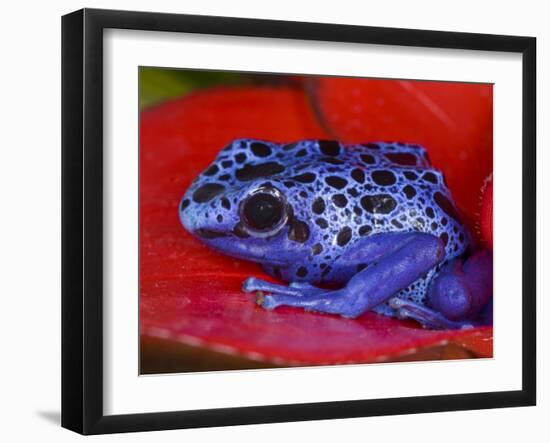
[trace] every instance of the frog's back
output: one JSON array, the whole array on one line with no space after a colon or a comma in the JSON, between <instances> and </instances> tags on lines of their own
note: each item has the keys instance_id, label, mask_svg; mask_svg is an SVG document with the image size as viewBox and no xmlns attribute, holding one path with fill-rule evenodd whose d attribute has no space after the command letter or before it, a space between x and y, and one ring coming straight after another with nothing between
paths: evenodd
<instances>
[{"instance_id":1,"label":"frog's back","mask_svg":"<svg viewBox=\"0 0 550 443\"><path fill-rule=\"evenodd\" d=\"M280 187L289 202L293 203L295 214L299 219L310 222L311 239L316 238L325 251L332 249L334 254L338 254L339 250L366 236L378 233L419 231L439 236L445 244L447 256L452 257L462 254L467 246L468 239L442 173L431 166L426 149L420 145L397 142L377 142L345 145L333 140L303 140L293 143L281 144L251 139L236 140L221 151L216 160L195 183L192 188L200 186L202 181L206 183L219 182L228 188L238 187L241 183L265 177L274 185Z\"/></svg>"},{"instance_id":2,"label":"frog's back","mask_svg":"<svg viewBox=\"0 0 550 443\"><path fill-rule=\"evenodd\" d=\"M331 244L337 249L368 235L379 233L420 231L439 236L445 244L447 255L453 257L462 254L467 246L468 239L442 173L431 166L426 149L420 145L395 142L381 142L345 145L335 141L306 140L284 145L271 145L269 157L258 158L254 153L254 146L244 144L250 141L244 140L242 146L248 146L246 164L252 166L270 163L281 165L280 170L271 176L283 189L289 200L298 202L293 206L299 218L312 221L314 230L319 231L319 241L326 248ZM345 240L345 245L340 245L339 236Z\"/></svg>"}]
</instances>

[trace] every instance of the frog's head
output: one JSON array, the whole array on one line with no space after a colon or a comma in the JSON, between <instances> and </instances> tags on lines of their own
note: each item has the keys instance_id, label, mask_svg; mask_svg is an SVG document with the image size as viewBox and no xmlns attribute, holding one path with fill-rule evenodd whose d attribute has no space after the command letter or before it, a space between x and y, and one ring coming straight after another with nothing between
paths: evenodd
<instances>
[{"instance_id":1,"label":"frog's head","mask_svg":"<svg viewBox=\"0 0 550 443\"><path fill-rule=\"evenodd\" d=\"M269 265L286 266L303 258L307 248L303 247L310 237L310 231L307 223L297 217L294 207L299 207L297 198L287 190L280 181L273 177L266 179L265 177L243 182L231 179L223 183L217 181L205 180L204 172L188 190L180 204L180 219L184 227L203 242L225 254Z\"/></svg>"}]
</instances>

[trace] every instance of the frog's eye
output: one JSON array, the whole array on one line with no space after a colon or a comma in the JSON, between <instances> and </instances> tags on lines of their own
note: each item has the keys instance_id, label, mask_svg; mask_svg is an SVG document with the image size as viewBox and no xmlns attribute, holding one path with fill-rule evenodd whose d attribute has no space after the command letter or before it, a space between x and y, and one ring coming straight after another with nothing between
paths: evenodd
<instances>
[{"instance_id":1,"label":"frog's eye","mask_svg":"<svg viewBox=\"0 0 550 443\"><path fill-rule=\"evenodd\" d=\"M278 189L271 187L262 187L251 193L241 204L241 220L249 233L256 236L267 236L274 235L283 227L287 220L287 206L286 201L283 195Z\"/></svg>"}]
</instances>

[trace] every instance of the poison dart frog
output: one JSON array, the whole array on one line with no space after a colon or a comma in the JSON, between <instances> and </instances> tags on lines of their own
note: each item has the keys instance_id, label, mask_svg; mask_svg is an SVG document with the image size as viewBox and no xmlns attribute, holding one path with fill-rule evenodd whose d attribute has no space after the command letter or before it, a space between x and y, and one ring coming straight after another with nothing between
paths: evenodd
<instances>
[{"instance_id":1,"label":"poison dart frog","mask_svg":"<svg viewBox=\"0 0 550 443\"><path fill-rule=\"evenodd\" d=\"M257 293L257 303L269 310L285 305L354 319L369 310L385 315L413 319L428 328L438 329L471 327L481 323L480 314L492 298L492 253L485 250L473 251L470 234L462 222L442 173L431 166L426 149L420 145L395 142L378 142L346 145L337 141L305 140L289 143L276 143L252 139L238 139L229 144L187 190L179 206L180 221L188 231L209 246L227 255L260 263L267 273L289 285L277 284L250 276L244 283L243 291Z\"/></svg>"}]
</instances>

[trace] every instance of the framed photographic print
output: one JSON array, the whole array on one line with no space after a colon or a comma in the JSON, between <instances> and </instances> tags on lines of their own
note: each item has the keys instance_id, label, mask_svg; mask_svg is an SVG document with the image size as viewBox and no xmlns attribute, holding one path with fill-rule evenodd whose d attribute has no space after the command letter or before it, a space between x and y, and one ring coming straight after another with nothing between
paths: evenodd
<instances>
[{"instance_id":1,"label":"framed photographic print","mask_svg":"<svg viewBox=\"0 0 550 443\"><path fill-rule=\"evenodd\" d=\"M535 405L535 339L535 38L232 18L84 9L62 17L63 188L62 426L84 434L91 434Z\"/></svg>"}]
</instances>

